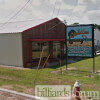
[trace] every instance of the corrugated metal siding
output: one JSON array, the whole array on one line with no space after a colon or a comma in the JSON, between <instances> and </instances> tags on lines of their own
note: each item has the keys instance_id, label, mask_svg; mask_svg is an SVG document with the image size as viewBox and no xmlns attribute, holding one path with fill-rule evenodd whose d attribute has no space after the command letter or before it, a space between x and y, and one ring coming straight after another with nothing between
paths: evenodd
<instances>
[{"instance_id":1,"label":"corrugated metal siding","mask_svg":"<svg viewBox=\"0 0 100 100\"><path fill-rule=\"evenodd\" d=\"M63 23L59 24L57 23L61 22L56 18L57 19L54 19L46 23L39 25L38 27L32 28L23 32L22 35L22 37L23 41L22 39L23 43L22 41L23 47L23 58L24 66L26 66L26 63L29 62L30 62L29 49L28 47L29 41L27 40L32 39L64 39L65 37L65 25ZM52 28L52 27L56 25L56 27ZM50 29L52 30L49 30Z\"/></svg>"},{"instance_id":2,"label":"corrugated metal siding","mask_svg":"<svg viewBox=\"0 0 100 100\"><path fill-rule=\"evenodd\" d=\"M7 34L0 34L0 64L8 65L13 66L23 66L22 55L22 40L21 33L13 34L9 34L11 33Z\"/></svg>"}]
</instances>

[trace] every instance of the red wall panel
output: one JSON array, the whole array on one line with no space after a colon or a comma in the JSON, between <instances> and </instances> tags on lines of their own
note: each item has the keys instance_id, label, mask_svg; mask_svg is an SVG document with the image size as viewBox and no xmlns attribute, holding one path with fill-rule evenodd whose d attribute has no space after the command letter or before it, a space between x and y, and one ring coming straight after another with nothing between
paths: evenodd
<instances>
[{"instance_id":1,"label":"red wall panel","mask_svg":"<svg viewBox=\"0 0 100 100\"><path fill-rule=\"evenodd\" d=\"M38 27L34 27L27 30L23 31L22 36L22 40L23 54L23 63L24 67L27 67L27 63L32 61L31 56L31 43L28 41L31 39L64 39L65 37L65 25L58 19L56 18L52 20L37 26ZM52 45L52 43L49 44Z\"/></svg>"}]
</instances>

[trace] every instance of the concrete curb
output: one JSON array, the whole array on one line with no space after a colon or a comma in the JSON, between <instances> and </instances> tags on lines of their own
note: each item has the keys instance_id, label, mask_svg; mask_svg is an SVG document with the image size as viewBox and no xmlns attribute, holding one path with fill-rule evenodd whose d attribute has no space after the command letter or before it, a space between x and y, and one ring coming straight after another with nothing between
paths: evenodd
<instances>
[{"instance_id":1,"label":"concrete curb","mask_svg":"<svg viewBox=\"0 0 100 100\"><path fill-rule=\"evenodd\" d=\"M49 99L39 98L41 97L34 96L27 94L14 91L1 88L0 89L1 92L5 92L10 93L16 95L21 96L32 99L41 100L47 100Z\"/></svg>"}]
</instances>

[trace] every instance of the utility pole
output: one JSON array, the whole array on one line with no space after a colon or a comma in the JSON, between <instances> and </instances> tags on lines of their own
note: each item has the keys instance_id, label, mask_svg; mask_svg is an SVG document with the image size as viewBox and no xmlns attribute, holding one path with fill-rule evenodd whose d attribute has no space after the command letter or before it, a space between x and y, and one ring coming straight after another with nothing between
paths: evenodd
<instances>
[{"instance_id":1,"label":"utility pole","mask_svg":"<svg viewBox=\"0 0 100 100\"><path fill-rule=\"evenodd\" d=\"M65 19L63 20L65 21L63 21L66 26L67 26L67 23Z\"/></svg>"},{"instance_id":2,"label":"utility pole","mask_svg":"<svg viewBox=\"0 0 100 100\"><path fill-rule=\"evenodd\" d=\"M67 28L66 30L67 26L67 23L65 19L64 18L65 30L65 39L66 51L66 72L67 70L67 65L68 61L67 50L67 33L66 35L67 31Z\"/></svg>"}]
</instances>

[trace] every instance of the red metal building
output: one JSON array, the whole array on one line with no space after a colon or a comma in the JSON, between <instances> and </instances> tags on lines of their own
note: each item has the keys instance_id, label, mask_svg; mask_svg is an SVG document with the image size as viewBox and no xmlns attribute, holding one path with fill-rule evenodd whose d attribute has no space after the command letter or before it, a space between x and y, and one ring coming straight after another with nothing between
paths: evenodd
<instances>
[{"instance_id":1,"label":"red metal building","mask_svg":"<svg viewBox=\"0 0 100 100\"><path fill-rule=\"evenodd\" d=\"M0 55L0 64L3 64L13 66L17 66L28 67L37 66L38 64L41 53L42 48L44 48L42 60L42 64L44 62L48 55L50 55L48 62L48 63L53 61L57 61L59 57L62 59L64 58L64 51L65 33L65 27L64 23L57 18L52 18L54 19L44 19L24 21L16 22L11 22L7 23L4 27L1 27L0 34L0 48L1 46Z\"/></svg>"},{"instance_id":2,"label":"red metal building","mask_svg":"<svg viewBox=\"0 0 100 100\"><path fill-rule=\"evenodd\" d=\"M32 66L36 66L38 63L39 58L41 53L42 47L44 48L43 57L44 58L48 56L50 53L50 56L49 61L53 61L57 59L60 56L63 60L64 56L64 50L65 34L65 27L64 23L61 22L58 18L54 18L54 19L49 20L36 26L30 28L24 31L23 30L22 37L22 41L23 47L22 45L23 55L23 63L24 67Z\"/></svg>"}]
</instances>

